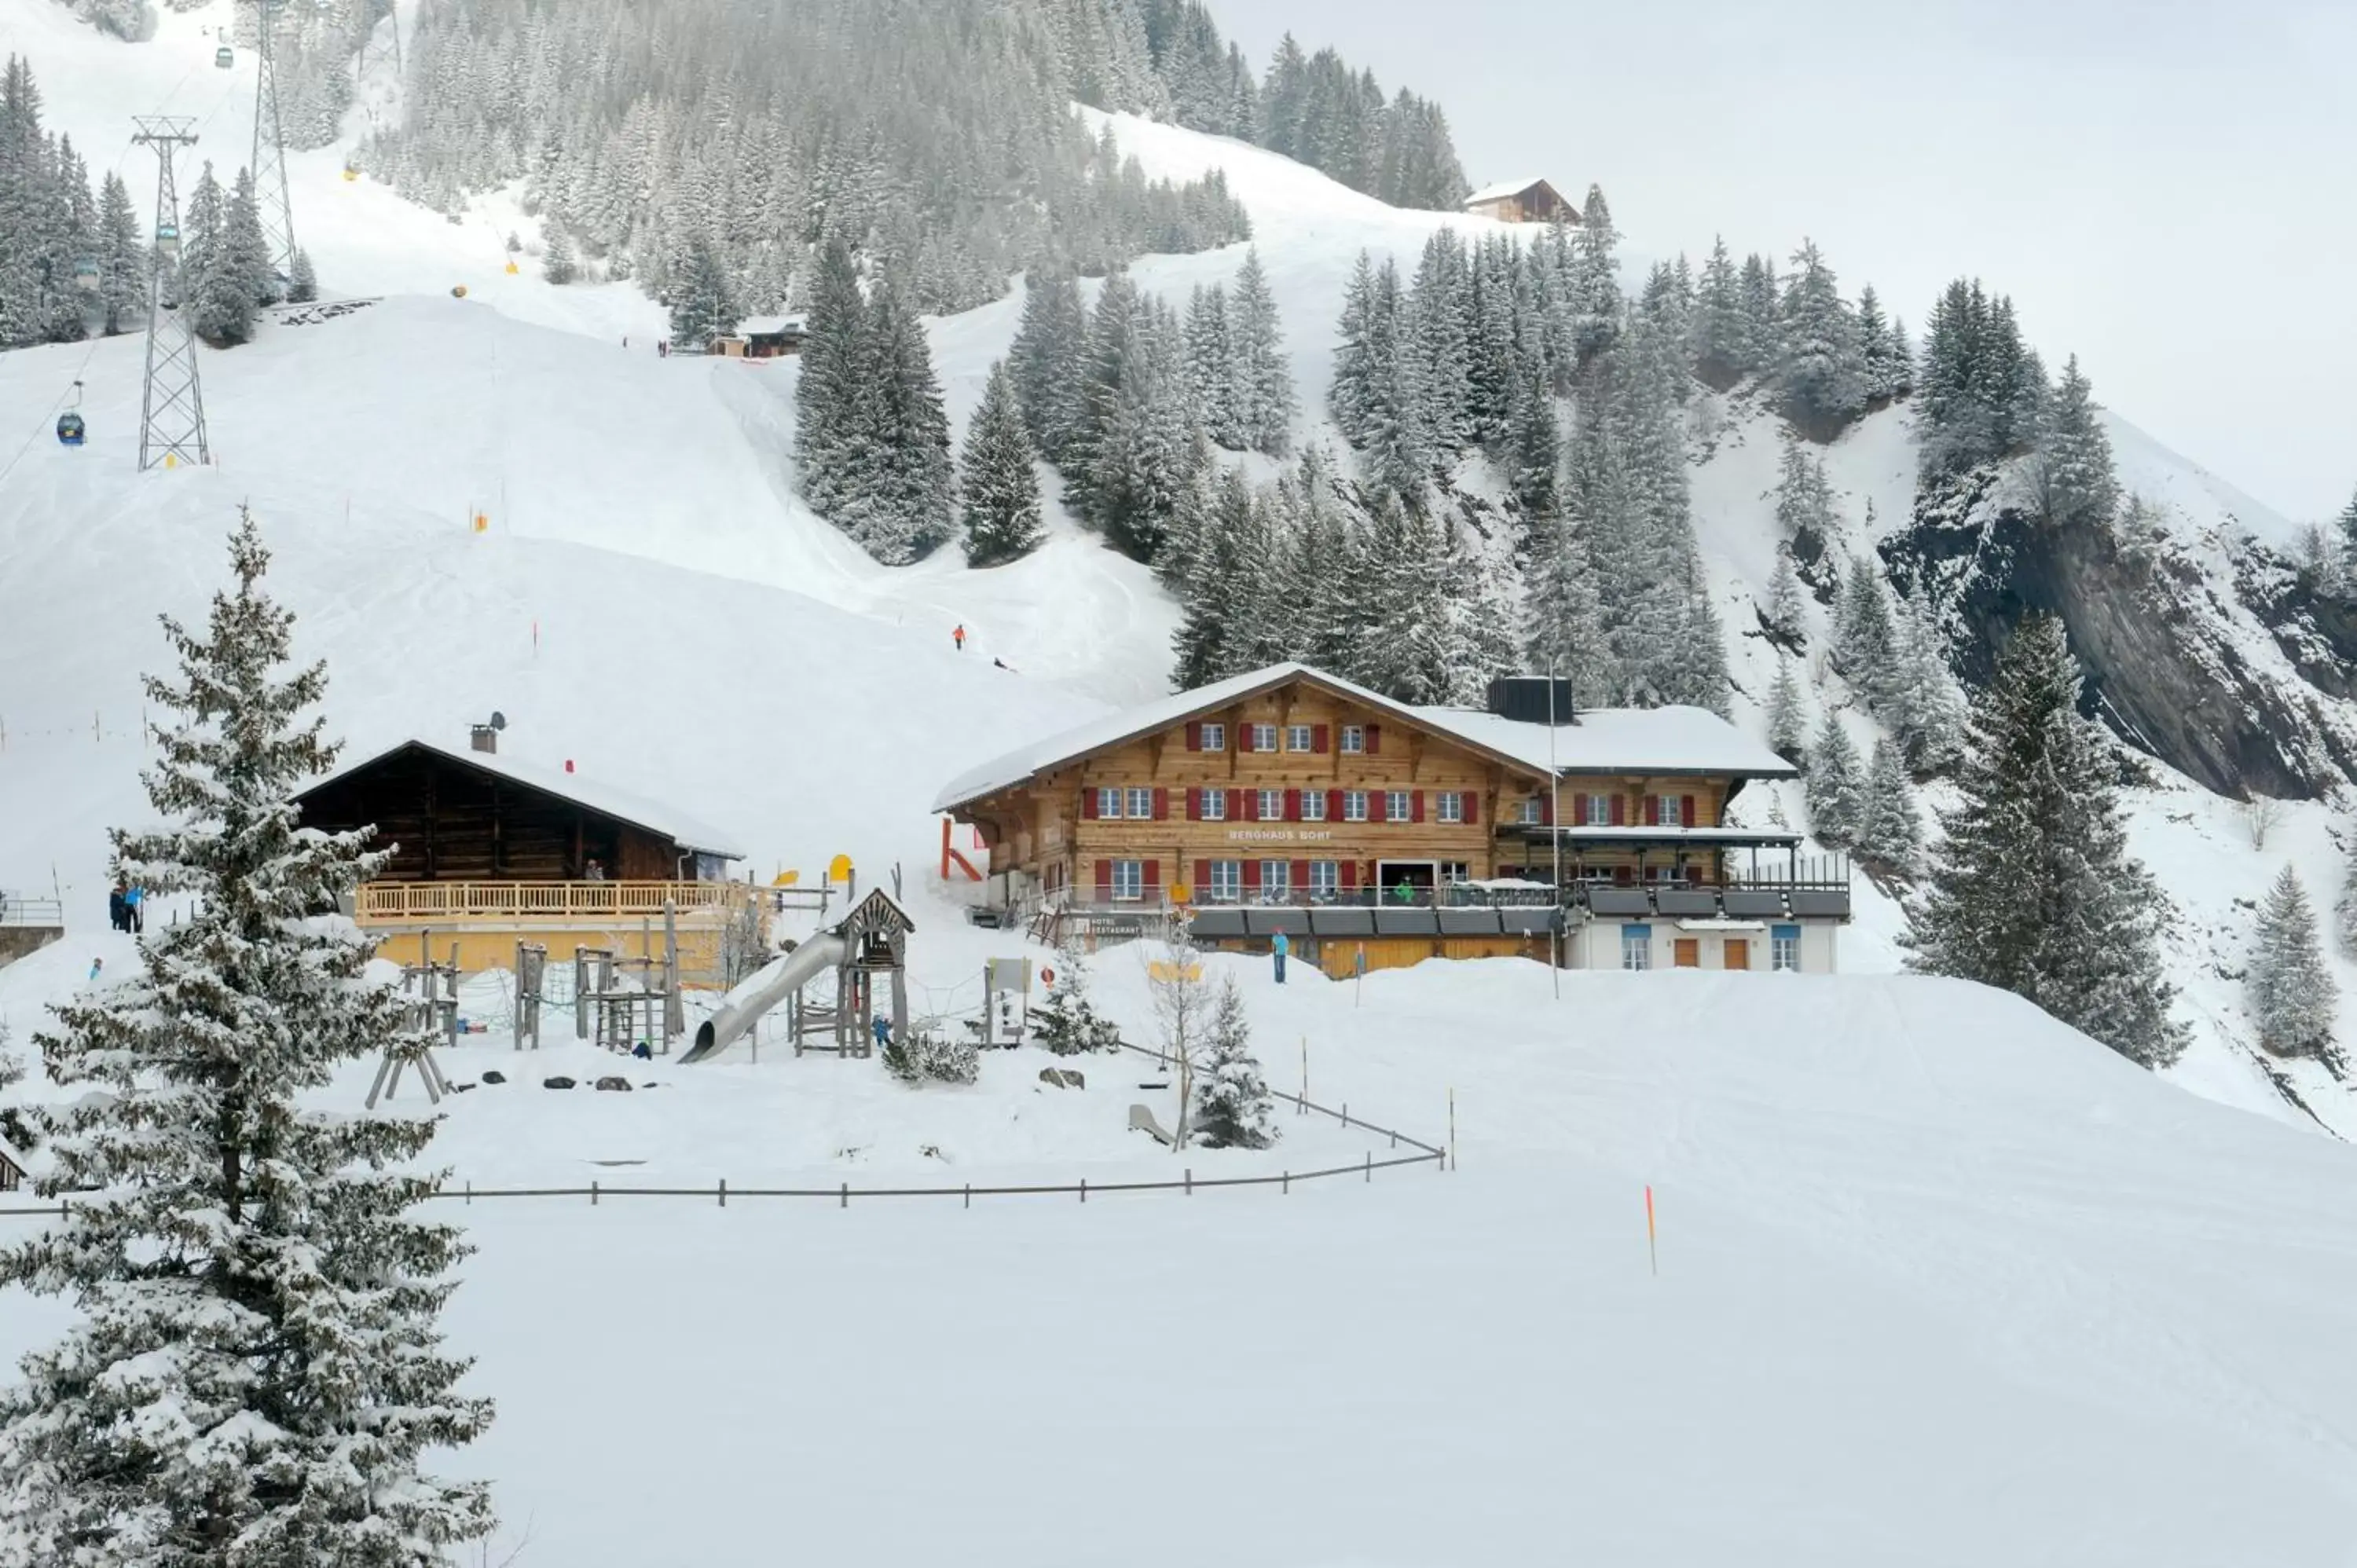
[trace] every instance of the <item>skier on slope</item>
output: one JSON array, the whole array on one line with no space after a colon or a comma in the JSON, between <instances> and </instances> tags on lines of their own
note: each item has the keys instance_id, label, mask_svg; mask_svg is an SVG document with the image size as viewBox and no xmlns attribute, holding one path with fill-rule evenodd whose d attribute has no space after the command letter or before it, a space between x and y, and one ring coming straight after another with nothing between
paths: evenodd
<instances>
[{"instance_id":1,"label":"skier on slope","mask_svg":"<svg viewBox=\"0 0 2357 1568\"><path fill-rule=\"evenodd\" d=\"M966 639L966 630L961 622L954 628L952 634L953 642L957 650L962 651Z\"/></svg>"}]
</instances>

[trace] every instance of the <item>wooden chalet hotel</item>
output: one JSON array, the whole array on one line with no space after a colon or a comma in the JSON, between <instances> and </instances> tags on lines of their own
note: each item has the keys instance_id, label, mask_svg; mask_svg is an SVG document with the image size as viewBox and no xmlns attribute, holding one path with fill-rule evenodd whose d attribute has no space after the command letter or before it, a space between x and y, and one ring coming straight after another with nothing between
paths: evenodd
<instances>
[{"instance_id":1,"label":"wooden chalet hotel","mask_svg":"<svg viewBox=\"0 0 2357 1568\"><path fill-rule=\"evenodd\" d=\"M1201 946L1261 951L1283 930L1299 957L1336 975L1435 958L1546 953L1560 908L1568 966L1832 971L1850 904L1846 865L1836 858L1803 863L1797 833L1728 826L1727 810L1749 780L1795 778L1793 767L1715 714L1694 708L1587 711L1549 726L1546 680L1497 682L1488 711L1405 705L1305 665L1289 662L1177 695L1044 740L974 769L942 790L935 808L974 826L988 848L987 898L1012 916L1039 915L1048 927L1131 932L1182 907Z\"/></svg>"}]
</instances>

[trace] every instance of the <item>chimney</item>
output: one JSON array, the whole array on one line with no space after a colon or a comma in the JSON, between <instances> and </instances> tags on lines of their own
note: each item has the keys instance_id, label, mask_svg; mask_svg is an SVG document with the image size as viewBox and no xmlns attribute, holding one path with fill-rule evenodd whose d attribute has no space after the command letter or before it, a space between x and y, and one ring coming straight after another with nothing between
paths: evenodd
<instances>
[{"instance_id":1,"label":"chimney","mask_svg":"<svg viewBox=\"0 0 2357 1568\"><path fill-rule=\"evenodd\" d=\"M498 747L498 729L488 724L478 724L470 726L470 736L471 749L479 753L496 754Z\"/></svg>"},{"instance_id":2,"label":"chimney","mask_svg":"<svg viewBox=\"0 0 2357 1568\"><path fill-rule=\"evenodd\" d=\"M1564 725L1577 723L1571 680L1538 675L1498 677L1491 682L1488 690L1488 711L1493 714L1520 722L1547 725L1551 714L1555 723Z\"/></svg>"}]
</instances>

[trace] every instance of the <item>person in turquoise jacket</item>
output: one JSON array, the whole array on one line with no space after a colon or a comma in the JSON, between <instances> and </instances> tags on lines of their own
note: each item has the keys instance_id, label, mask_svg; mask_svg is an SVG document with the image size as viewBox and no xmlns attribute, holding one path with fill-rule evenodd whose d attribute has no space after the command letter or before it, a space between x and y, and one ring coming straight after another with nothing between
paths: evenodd
<instances>
[{"instance_id":1,"label":"person in turquoise jacket","mask_svg":"<svg viewBox=\"0 0 2357 1568\"><path fill-rule=\"evenodd\" d=\"M1273 944L1275 983L1281 984L1285 983L1287 955L1289 951L1289 940L1286 933L1280 931L1275 934Z\"/></svg>"}]
</instances>

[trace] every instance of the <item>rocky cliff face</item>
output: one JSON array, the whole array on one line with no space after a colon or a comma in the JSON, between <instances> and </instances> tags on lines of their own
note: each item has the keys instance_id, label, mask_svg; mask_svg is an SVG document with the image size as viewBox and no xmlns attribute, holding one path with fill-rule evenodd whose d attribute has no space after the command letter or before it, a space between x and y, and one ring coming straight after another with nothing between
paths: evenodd
<instances>
[{"instance_id":1,"label":"rocky cliff face","mask_svg":"<svg viewBox=\"0 0 2357 1568\"><path fill-rule=\"evenodd\" d=\"M1893 578L1902 585L1923 580L1944 612L1960 674L1975 685L1987 678L1997 650L2026 612L2059 614L2088 673L2087 707L2128 741L2222 795L2330 798L2357 779L2357 604L2324 593L2262 544L2221 528L2192 532L2161 509L2132 504L2114 524L2053 527L2018 505L2008 473L1993 467L1919 496L1911 522L1880 546Z\"/></svg>"}]
</instances>

